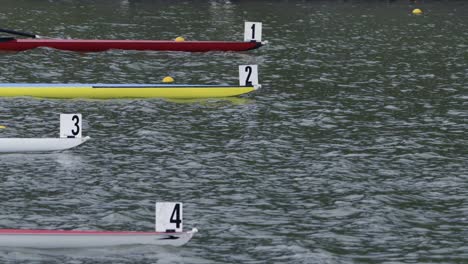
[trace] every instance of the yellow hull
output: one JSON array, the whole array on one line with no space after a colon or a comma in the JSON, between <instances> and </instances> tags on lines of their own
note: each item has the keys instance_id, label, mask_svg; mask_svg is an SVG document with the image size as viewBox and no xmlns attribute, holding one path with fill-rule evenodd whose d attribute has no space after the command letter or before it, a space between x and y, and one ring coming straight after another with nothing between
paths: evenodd
<instances>
[{"instance_id":1,"label":"yellow hull","mask_svg":"<svg viewBox=\"0 0 468 264\"><path fill-rule=\"evenodd\" d=\"M122 98L159 98L182 99L209 98L238 96L255 90L256 88L252 86L198 86L180 85L182 86L172 85L167 86L159 85L149 86L141 85L91 85L87 86L83 85L59 85L53 84L49 85L43 84L38 85L30 84L24 85L14 84L10 86L7 84L0 85L0 97L22 97L26 96L30 97L45 98L70 99L75 98L105 99Z\"/></svg>"}]
</instances>

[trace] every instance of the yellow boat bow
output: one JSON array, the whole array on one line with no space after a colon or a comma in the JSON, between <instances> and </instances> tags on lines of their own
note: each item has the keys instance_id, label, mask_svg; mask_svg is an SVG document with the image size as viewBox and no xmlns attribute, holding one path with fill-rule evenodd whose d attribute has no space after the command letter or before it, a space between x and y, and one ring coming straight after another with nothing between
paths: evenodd
<instances>
[{"instance_id":1,"label":"yellow boat bow","mask_svg":"<svg viewBox=\"0 0 468 264\"><path fill-rule=\"evenodd\" d=\"M68 99L79 98L102 99L133 98L158 98L181 99L212 98L236 96L254 91L260 87L260 85L242 86L210 85L188 85L166 84L9 84L0 84L0 97L26 97L47 98Z\"/></svg>"}]
</instances>

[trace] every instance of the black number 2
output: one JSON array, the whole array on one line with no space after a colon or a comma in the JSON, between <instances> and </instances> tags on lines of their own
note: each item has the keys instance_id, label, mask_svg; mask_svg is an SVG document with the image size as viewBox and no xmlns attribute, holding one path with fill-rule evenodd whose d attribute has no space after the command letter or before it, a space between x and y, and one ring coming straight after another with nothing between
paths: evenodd
<instances>
[{"instance_id":1,"label":"black number 2","mask_svg":"<svg viewBox=\"0 0 468 264\"><path fill-rule=\"evenodd\" d=\"M78 116L76 115L75 114L72 118L72 121L75 121L75 124L74 124L76 128L76 132L73 128L72 130L72 132L71 130L73 136L74 136L78 135L80 131L79 122L80 121Z\"/></svg>"},{"instance_id":2,"label":"black number 2","mask_svg":"<svg viewBox=\"0 0 468 264\"><path fill-rule=\"evenodd\" d=\"M247 66L246 68L245 66L245 71L248 72L248 73L245 84L246 86L250 86L252 85L252 81L250 79L252 72L252 68L251 66Z\"/></svg>"},{"instance_id":3,"label":"black number 2","mask_svg":"<svg viewBox=\"0 0 468 264\"><path fill-rule=\"evenodd\" d=\"M181 225L182 221L180 218L180 204L176 204L170 218L170 223L174 223L176 224L176 228L180 228L180 223Z\"/></svg>"},{"instance_id":4,"label":"black number 2","mask_svg":"<svg viewBox=\"0 0 468 264\"><path fill-rule=\"evenodd\" d=\"M252 30L252 40L255 40L255 24L253 24L251 28Z\"/></svg>"}]
</instances>

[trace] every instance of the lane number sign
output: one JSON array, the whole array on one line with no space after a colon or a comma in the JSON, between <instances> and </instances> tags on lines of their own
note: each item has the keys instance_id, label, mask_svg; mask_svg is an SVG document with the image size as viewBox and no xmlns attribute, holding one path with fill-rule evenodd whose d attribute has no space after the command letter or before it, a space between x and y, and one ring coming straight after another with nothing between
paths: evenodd
<instances>
[{"instance_id":1,"label":"lane number sign","mask_svg":"<svg viewBox=\"0 0 468 264\"><path fill-rule=\"evenodd\" d=\"M249 86L258 85L258 69L257 65L240 65L239 68L239 85L242 86Z\"/></svg>"},{"instance_id":2,"label":"lane number sign","mask_svg":"<svg viewBox=\"0 0 468 264\"><path fill-rule=\"evenodd\" d=\"M261 42L262 40L262 23L260 22L245 22L244 37L244 41L248 42L250 41L254 41Z\"/></svg>"},{"instance_id":3,"label":"lane number sign","mask_svg":"<svg viewBox=\"0 0 468 264\"><path fill-rule=\"evenodd\" d=\"M175 202L156 202L155 223L155 232L182 232L183 228L183 204Z\"/></svg>"},{"instance_id":4,"label":"lane number sign","mask_svg":"<svg viewBox=\"0 0 468 264\"><path fill-rule=\"evenodd\" d=\"M61 114L60 117L60 137L63 138L81 138L82 134L82 115L80 114Z\"/></svg>"}]
</instances>

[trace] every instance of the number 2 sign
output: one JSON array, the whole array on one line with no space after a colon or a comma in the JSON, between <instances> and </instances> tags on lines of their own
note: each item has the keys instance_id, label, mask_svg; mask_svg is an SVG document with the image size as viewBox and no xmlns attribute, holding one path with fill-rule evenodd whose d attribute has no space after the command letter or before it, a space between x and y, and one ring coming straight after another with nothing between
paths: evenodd
<instances>
[{"instance_id":1,"label":"number 2 sign","mask_svg":"<svg viewBox=\"0 0 468 264\"><path fill-rule=\"evenodd\" d=\"M82 118L81 114L61 114L60 117L60 137L63 138L81 138L82 134Z\"/></svg>"},{"instance_id":2,"label":"number 2 sign","mask_svg":"<svg viewBox=\"0 0 468 264\"><path fill-rule=\"evenodd\" d=\"M239 68L239 82L240 86L251 86L258 85L258 69L257 65L240 65Z\"/></svg>"}]
</instances>

